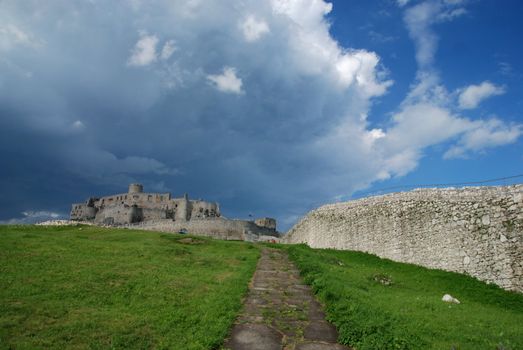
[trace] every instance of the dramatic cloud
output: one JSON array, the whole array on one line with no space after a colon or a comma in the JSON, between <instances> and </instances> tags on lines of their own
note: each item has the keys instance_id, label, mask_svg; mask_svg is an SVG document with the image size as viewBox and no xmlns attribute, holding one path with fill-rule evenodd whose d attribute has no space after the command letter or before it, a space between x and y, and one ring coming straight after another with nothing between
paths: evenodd
<instances>
[{"instance_id":1,"label":"dramatic cloud","mask_svg":"<svg viewBox=\"0 0 523 350\"><path fill-rule=\"evenodd\" d=\"M480 102L492 96L501 95L505 93L505 88L501 86L497 86L487 81L485 81L478 85L471 85L461 90L459 97L459 107L462 109L472 109L477 107Z\"/></svg>"},{"instance_id":2,"label":"dramatic cloud","mask_svg":"<svg viewBox=\"0 0 523 350\"><path fill-rule=\"evenodd\" d=\"M151 191L166 191L219 201L226 217L275 216L287 226L307 210L322 203L345 198L379 180L404 175L416 168L426 149L441 144L447 157L466 156L516 140L522 132L520 125L507 124L498 119L478 120L457 113L456 94L448 93L434 67L438 38L431 25L453 20L466 12L461 3L445 1L414 2L405 7L405 24L417 48L418 72L408 96L378 126L373 119L373 106L394 86L386 65L376 52L342 43L330 34L332 4L322 0L221 1L179 0L96 2L51 1L44 4L7 0L0 3L0 146L6 167L0 169L0 207L7 208L2 217L11 218L30 208L45 208L51 212L67 212L70 204L90 196L125 191L128 182L141 182Z\"/></svg>"},{"instance_id":3,"label":"dramatic cloud","mask_svg":"<svg viewBox=\"0 0 523 350\"><path fill-rule=\"evenodd\" d=\"M207 78L218 90L226 93L230 93L241 94L242 92L242 80L236 76L236 69L231 67L224 67L222 74L216 75L208 75Z\"/></svg>"}]
</instances>

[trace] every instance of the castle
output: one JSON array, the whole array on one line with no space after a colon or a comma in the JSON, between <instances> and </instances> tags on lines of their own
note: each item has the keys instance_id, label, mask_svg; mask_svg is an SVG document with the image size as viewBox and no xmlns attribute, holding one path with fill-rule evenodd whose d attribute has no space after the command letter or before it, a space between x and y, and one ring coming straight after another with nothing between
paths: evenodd
<instances>
[{"instance_id":1,"label":"castle","mask_svg":"<svg viewBox=\"0 0 523 350\"><path fill-rule=\"evenodd\" d=\"M269 237L279 237L276 227L276 220L271 218L263 218L253 221L224 219L221 215L218 203L207 202L200 200L190 200L187 194L180 198L172 198L170 193L149 193L143 192L143 185L134 183L129 185L128 193L110 195L98 198L93 196L84 203L73 204L70 216L71 220L93 222L97 224L128 226L135 228L174 232L186 231L192 233L224 239L235 239L255 241Z\"/></svg>"}]
</instances>

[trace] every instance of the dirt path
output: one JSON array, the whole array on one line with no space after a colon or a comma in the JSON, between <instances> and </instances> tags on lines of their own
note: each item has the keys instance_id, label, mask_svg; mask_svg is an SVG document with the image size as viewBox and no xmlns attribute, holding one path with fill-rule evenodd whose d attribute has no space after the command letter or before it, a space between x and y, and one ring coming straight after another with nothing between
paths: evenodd
<instances>
[{"instance_id":1,"label":"dirt path","mask_svg":"<svg viewBox=\"0 0 523 350\"><path fill-rule=\"evenodd\" d=\"M288 258L286 252L281 250L264 248L251 284L248 296L245 302L244 307L233 328L230 337L225 343L225 349L240 350L271 350L275 349L296 350L335 350L350 349L336 343L337 337L337 332L334 326L327 322L321 305L315 300L308 286L304 285L295 266Z\"/></svg>"}]
</instances>

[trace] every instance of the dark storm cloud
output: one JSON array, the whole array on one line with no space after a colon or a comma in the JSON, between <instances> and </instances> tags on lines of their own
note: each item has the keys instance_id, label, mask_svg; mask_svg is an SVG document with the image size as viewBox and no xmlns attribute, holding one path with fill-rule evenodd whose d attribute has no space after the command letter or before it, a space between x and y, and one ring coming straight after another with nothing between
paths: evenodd
<instances>
[{"instance_id":1,"label":"dark storm cloud","mask_svg":"<svg viewBox=\"0 0 523 350\"><path fill-rule=\"evenodd\" d=\"M380 78L379 59L374 53L343 48L330 36L324 17L332 7L322 1L160 1L4 1L0 5L0 127L3 163L0 205L7 209L0 214L6 219L28 210L67 213L70 203L91 195L124 191L129 181L143 182L147 190L170 191L177 195L187 192L192 196L220 202L225 216L245 216L249 214L275 216L288 226L298 215L320 203L345 196L377 179L400 173L401 165L393 158L404 151L404 147L392 155L377 147L377 141L386 135L380 130L369 130L365 119L372 99L383 94L391 83Z\"/></svg>"}]
</instances>

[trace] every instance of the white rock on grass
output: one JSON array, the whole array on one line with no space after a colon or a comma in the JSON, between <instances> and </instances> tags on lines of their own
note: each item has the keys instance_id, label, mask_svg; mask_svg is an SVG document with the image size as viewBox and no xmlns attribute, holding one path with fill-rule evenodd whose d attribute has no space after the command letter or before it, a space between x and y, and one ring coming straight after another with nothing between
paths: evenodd
<instances>
[{"instance_id":1,"label":"white rock on grass","mask_svg":"<svg viewBox=\"0 0 523 350\"><path fill-rule=\"evenodd\" d=\"M457 299L453 297L449 294L445 294L442 298L442 302L443 301L450 303L453 303L460 304L460 301Z\"/></svg>"},{"instance_id":2,"label":"white rock on grass","mask_svg":"<svg viewBox=\"0 0 523 350\"><path fill-rule=\"evenodd\" d=\"M93 223L87 222L81 222L69 220L50 220L38 223L34 225L43 226L69 226L67 225L77 226L81 224L88 225L93 225Z\"/></svg>"}]
</instances>

